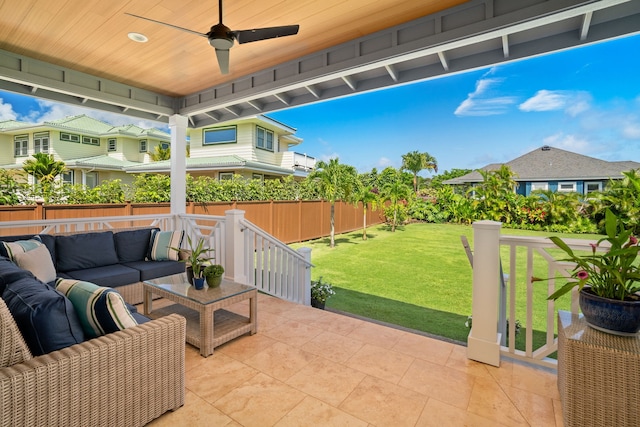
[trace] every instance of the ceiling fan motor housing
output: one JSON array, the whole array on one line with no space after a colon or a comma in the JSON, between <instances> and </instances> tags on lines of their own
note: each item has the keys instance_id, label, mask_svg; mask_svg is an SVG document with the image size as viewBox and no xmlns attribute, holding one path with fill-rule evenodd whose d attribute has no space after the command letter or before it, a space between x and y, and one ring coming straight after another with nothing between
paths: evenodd
<instances>
[{"instance_id":1,"label":"ceiling fan motor housing","mask_svg":"<svg viewBox=\"0 0 640 427\"><path fill-rule=\"evenodd\" d=\"M207 35L209 43L211 46L217 49L228 49L232 47L234 43L234 39L233 34L229 28L222 24L218 24L211 27L210 31Z\"/></svg>"}]
</instances>

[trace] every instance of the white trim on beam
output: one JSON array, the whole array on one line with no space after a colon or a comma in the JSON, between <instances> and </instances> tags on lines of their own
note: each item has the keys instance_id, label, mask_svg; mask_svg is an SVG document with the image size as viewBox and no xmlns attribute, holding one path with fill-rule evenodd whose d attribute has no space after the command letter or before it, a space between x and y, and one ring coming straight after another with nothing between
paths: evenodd
<instances>
[{"instance_id":1,"label":"white trim on beam","mask_svg":"<svg viewBox=\"0 0 640 427\"><path fill-rule=\"evenodd\" d=\"M286 105L289 106L291 101L290 100L285 94L279 93L275 93L274 96L275 97L280 101Z\"/></svg>"},{"instance_id":2,"label":"white trim on beam","mask_svg":"<svg viewBox=\"0 0 640 427\"><path fill-rule=\"evenodd\" d=\"M248 100L247 102L250 106L254 108L260 112L262 112L264 107L257 101L255 100Z\"/></svg>"},{"instance_id":3,"label":"white trim on beam","mask_svg":"<svg viewBox=\"0 0 640 427\"><path fill-rule=\"evenodd\" d=\"M509 42L508 35L503 35L502 38L502 42L503 52L504 58L509 58Z\"/></svg>"},{"instance_id":4,"label":"white trim on beam","mask_svg":"<svg viewBox=\"0 0 640 427\"><path fill-rule=\"evenodd\" d=\"M216 121L218 121L220 120L220 116L216 114L215 113L210 111L211 112L204 112L203 114ZM191 117L190 115L189 117Z\"/></svg>"},{"instance_id":5,"label":"white trim on beam","mask_svg":"<svg viewBox=\"0 0 640 427\"><path fill-rule=\"evenodd\" d=\"M38 89L38 87L36 86L32 86L30 90L31 93L34 94L35 94Z\"/></svg>"},{"instance_id":6,"label":"white trim on beam","mask_svg":"<svg viewBox=\"0 0 640 427\"><path fill-rule=\"evenodd\" d=\"M445 71L449 71L449 65L446 57L444 52L442 51L438 51L437 54L440 61Z\"/></svg>"},{"instance_id":7,"label":"white trim on beam","mask_svg":"<svg viewBox=\"0 0 640 427\"><path fill-rule=\"evenodd\" d=\"M321 95L321 91L316 87L312 85L305 85L305 87L309 93L310 92L316 99L319 99Z\"/></svg>"},{"instance_id":8,"label":"white trim on beam","mask_svg":"<svg viewBox=\"0 0 640 427\"><path fill-rule=\"evenodd\" d=\"M341 75L342 80L350 87L352 91L356 91L357 87L357 83L352 77L347 75L343 75L342 77Z\"/></svg>"},{"instance_id":9,"label":"white trim on beam","mask_svg":"<svg viewBox=\"0 0 640 427\"><path fill-rule=\"evenodd\" d=\"M236 111L238 110L231 107L233 106L227 106L223 108L228 111L237 117L239 117L241 113L241 111Z\"/></svg>"},{"instance_id":10,"label":"white trim on beam","mask_svg":"<svg viewBox=\"0 0 640 427\"><path fill-rule=\"evenodd\" d=\"M594 12L590 11L584 15L580 33L580 40L582 41L586 40L590 26L593 14L593 13Z\"/></svg>"},{"instance_id":11,"label":"white trim on beam","mask_svg":"<svg viewBox=\"0 0 640 427\"><path fill-rule=\"evenodd\" d=\"M195 127L195 123L192 116L188 116L187 118L188 120L191 125L191 126Z\"/></svg>"},{"instance_id":12,"label":"white trim on beam","mask_svg":"<svg viewBox=\"0 0 640 427\"><path fill-rule=\"evenodd\" d=\"M394 82L398 82L399 78L397 70L396 70L392 64L388 64L384 66L386 70Z\"/></svg>"}]
</instances>

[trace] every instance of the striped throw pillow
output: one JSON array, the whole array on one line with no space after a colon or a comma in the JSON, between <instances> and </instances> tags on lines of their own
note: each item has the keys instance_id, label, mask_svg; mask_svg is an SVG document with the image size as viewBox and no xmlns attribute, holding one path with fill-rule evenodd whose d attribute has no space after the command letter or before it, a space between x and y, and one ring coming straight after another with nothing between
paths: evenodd
<instances>
[{"instance_id":1,"label":"striped throw pillow","mask_svg":"<svg viewBox=\"0 0 640 427\"><path fill-rule=\"evenodd\" d=\"M127 307L124 300L120 294L111 288L99 286L89 282L61 278L56 281L56 289L69 299L78 315L84 332L89 338L93 338L134 326L138 324Z\"/></svg>"},{"instance_id":2,"label":"striped throw pillow","mask_svg":"<svg viewBox=\"0 0 640 427\"><path fill-rule=\"evenodd\" d=\"M149 259L156 261L164 261L168 260L179 261L178 251L170 248L180 248L183 241L184 231L165 231L153 230L151 235L150 244Z\"/></svg>"},{"instance_id":3,"label":"striped throw pillow","mask_svg":"<svg viewBox=\"0 0 640 427\"><path fill-rule=\"evenodd\" d=\"M56 279L56 271L49 251L37 235L33 239L10 242L3 242L4 250L7 254L8 258L14 262L20 267L31 272L36 278L45 283L50 283Z\"/></svg>"}]
</instances>

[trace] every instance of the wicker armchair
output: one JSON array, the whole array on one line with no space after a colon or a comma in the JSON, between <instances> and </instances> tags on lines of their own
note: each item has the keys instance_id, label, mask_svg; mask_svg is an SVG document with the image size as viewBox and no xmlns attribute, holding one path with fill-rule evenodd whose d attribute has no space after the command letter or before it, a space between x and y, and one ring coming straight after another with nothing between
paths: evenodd
<instances>
[{"instance_id":1,"label":"wicker armchair","mask_svg":"<svg viewBox=\"0 0 640 427\"><path fill-rule=\"evenodd\" d=\"M41 356L32 357L4 301L0 298L0 426L142 426L169 410L176 410L184 404L185 387L184 376L185 319L177 315L171 315Z\"/></svg>"}]
</instances>

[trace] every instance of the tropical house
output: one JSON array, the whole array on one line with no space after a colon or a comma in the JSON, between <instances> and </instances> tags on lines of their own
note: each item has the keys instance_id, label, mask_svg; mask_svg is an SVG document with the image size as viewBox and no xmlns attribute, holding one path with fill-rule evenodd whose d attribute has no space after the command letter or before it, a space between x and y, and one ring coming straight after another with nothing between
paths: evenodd
<instances>
[{"instance_id":1,"label":"tropical house","mask_svg":"<svg viewBox=\"0 0 640 427\"><path fill-rule=\"evenodd\" d=\"M499 169L503 166L508 166L515 175L514 180L517 184L516 193L527 196L534 190L548 190L556 192L575 192L585 195L591 192L602 190L610 180L624 179L623 172L640 168L640 163L635 161L607 161L545 145L508 162L489 164L479 169L483 171L491 171ZM462 176L444 181L444 184L473 186L483 181L480 171L476 170Z\"/></svg>"},{"instance_id":2,"label":"tropical house","mask_svg":"<svg viewBox=\"0 0 640 427\"><path fill-rule=\"evenodd\" d=\"M170 173L170 160L154 162L151 155L158 146L164 149L170 148L170 134L155 128L145 129L134 124L117 126L83 115L78 115L36 124L12 120L0 122L0 153L4 153L1 157L0 169L20 169L24 161L36 153L52 154L56 160L64 161L68 170L61 176L63 181L72 184L81 184L93 187L106 180L118 179L126 183L132 181L134 174L147 172ZM187 161L187 172L195 175L207 175L222 179L230 179L235 173L250 179L267 179L287 176L304 177L315 165L315 158L290 151L290 147L300 144L303 140L295 136L295 129L264 116L255 116L236 120L223 125L190 129L190 157Z\"/></svg>"}]
</instances>

